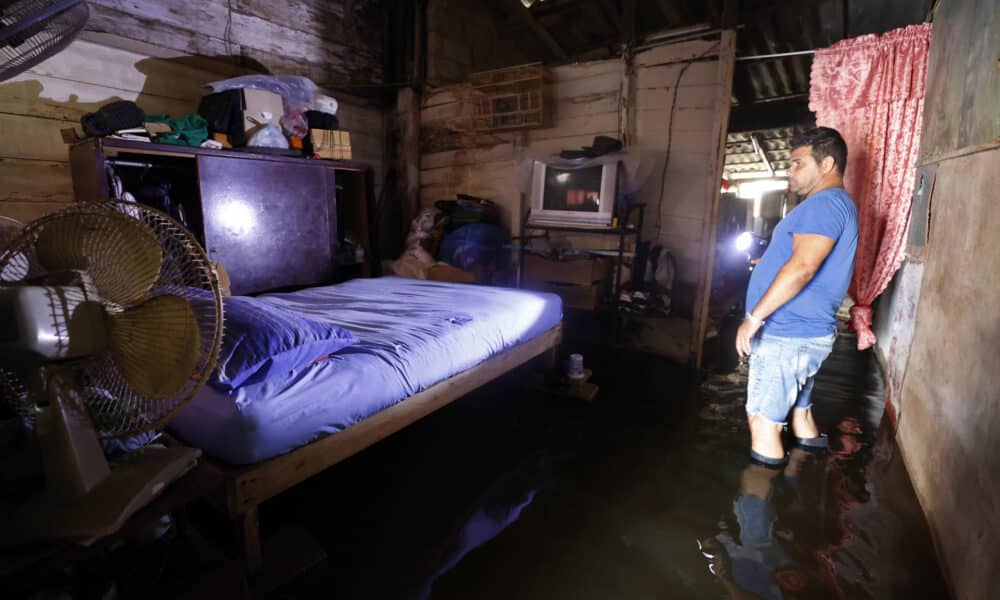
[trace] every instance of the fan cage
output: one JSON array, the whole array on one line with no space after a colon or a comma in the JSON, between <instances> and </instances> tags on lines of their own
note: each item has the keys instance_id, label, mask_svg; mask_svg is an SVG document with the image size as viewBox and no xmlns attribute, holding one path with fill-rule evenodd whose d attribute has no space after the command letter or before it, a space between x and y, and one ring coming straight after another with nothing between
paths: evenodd
<instances>
[{"instance_id":1,"label":"fan cage","mask_svg":"<svg viewBox=\"0 0 1000 600\"><path fill-rule=\"evenodd\" d=\"M22 0L18 1L0 0L0 81L10 78L30 68L68 46L83 28L89 16L89 8L85 0Z\"/></svg>"},{"instance_id":2,"label":"fan cage","mask_svg":"<svg viewBox=\"0 0 1000 600\"><path fill-rule=\"evenodd\" d=\"M25 419L29 422L33 422L36 415L36 406L31 400L26 387L20 377L13 371L0 368L0 400L13 415Z\"/></svg>"},{"instance_id":3,"label":"fan cage","mask_svg":"<svg viewBox=\"0 0 1000 600\"><path fill-rule=\"evenodd\" d=\"M107 351L73 362L79 381L79 394L90 415L98 435L105 439L127 437L161 427L190 401L206 382L216 364L223 331L223 309L217 276L204 251L191 233L169 216L155 209L128 202L109 201L81 203L41 218L29 224L7 248L0 251L0 286L18 285L50 274L38 257L37 242L47 227L57 228L69 216L95 226L121 227L123 223L139 224L156 238L162 250L162 262L159 275L150 289L132 289L134 301L122 305L109 301L97 290L86 284L80 292L88 296L96 295L109 314L121 313L159 296L174 295L187 301L195 316L200 336L196 366L181 388L165 397L147 397L134 390L127 382L112 353ZM83 237L82 254L113 268L117 257L125 256L130 250L120 241L126 238L109 235ZM146 329L138 335L140 344L155 345L162 332ZM129 281L125 280L115 293L129 295Z\"/></svg>"}]
</instances>

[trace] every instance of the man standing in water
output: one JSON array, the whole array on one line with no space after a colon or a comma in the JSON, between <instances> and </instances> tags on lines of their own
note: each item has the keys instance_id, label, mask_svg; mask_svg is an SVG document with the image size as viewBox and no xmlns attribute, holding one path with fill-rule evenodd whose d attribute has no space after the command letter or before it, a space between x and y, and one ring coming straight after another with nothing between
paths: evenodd
<instances>
[{"instance_id":1,"label":"man standing in water","mask_svg":"<svg viewBox=\"0 0 1000 600\"><path fill-rule=\"evenodd\" d=\"M821 127L800 134L792 140L791 166L788 171L789 189L804 199L774 229L771 242L751 277L746 297L747 315L737 333L736 348L739 356L750 356L746 407L751 435L751 458L764 465L779 466L786 461L780 433L791 411L791 428L800 445L818 447L826 446L826 438L819 433L811 412L811 394L814 376L831 351L836 333L836 313L846 294L853 269L858 236L856 206L842 185L847 155L846 143L835 129Z\"/></svg>"}]
</instances>

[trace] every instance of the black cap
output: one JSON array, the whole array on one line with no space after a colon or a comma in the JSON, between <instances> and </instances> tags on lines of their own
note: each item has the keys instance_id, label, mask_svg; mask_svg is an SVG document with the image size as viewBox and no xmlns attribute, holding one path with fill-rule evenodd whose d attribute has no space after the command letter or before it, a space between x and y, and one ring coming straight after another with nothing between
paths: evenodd
<instances>
[{"instance_id":1,"label":"black cap","mask_svg":"<svg viewBox=\"0 0 1000 600\"><path fill-rule=\"evenodd\" d=\"M587 155L593 157L600 156L605 154L622 150L623 146L622 142L618 139L607 136L596 136L593 141L592 145L588 147L584 147L583 150Z\"/></svg>"},{"instance_id":2,"label":"black cap","mask_svg":"<svg viewBox=\"0 0 1000 600\"><path fill-rule=\"evenodd\" d=\"M110 103L102 107L95 112L87 114L81 118L81 123L84 130L89 136L99 136L108 135L116 131L136 127L143 125L145 118L144 111L133 102L124 100Z\"/></svg>"}]
</instances>

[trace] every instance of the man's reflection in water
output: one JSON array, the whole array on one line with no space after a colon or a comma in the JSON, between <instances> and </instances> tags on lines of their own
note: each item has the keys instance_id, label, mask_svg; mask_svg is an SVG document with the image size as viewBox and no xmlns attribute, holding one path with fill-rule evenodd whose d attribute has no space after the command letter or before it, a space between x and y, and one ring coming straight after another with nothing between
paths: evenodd
<instances>
[{"instance_id":1,"label":"man's reflection in water","mask_svg":"<svg viewBox=\"0 0 1000 600\"><path fill-rule=\"evenodd\" d=\"M425 600L431 597L434 584L463 560L468 554L491 541L519 519L523 510L531 504L539 492L553 483L553 466L556 460L544 451L538 456L526 462L494 481L471 508L452 537L445 538L439 548L428 552L428 564L434 565L433 570L418 586L405 595L412 600Z\"/></svg>"},{"instance_id":2,"label":"man's reflection in water","mask_svg":"<svg viewBox=\"0 0 1000 600\"><path fill-rule=\"evenodd\" d=\"M783 543L791 540L792 534L780 526L773 499L776 484L784 485L789 494L797 494L799 474L812 455L799 448L793 448L785 471L752 463L742 471L739 493L733 504L733 512L739 527L738 538L730 530L699 541L702 553L709 561L709 570L719 578L731 598L739 600L757 598L769 600L788 600L805 597L810 585L809 579L785 550Z\"/></svg>"}]
</instances>

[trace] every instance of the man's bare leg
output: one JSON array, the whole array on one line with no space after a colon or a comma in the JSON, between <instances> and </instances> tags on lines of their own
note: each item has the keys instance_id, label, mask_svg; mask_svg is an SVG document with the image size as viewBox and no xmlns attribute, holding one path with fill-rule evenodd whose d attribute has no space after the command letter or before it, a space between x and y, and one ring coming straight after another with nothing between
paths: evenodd
<instances>
[{"instance_id":1,"label":"man's bare leg","mask_svg":"<svg viewBox=\"0 0 1000 600\"><path fill-rule=\"evenodd\" d=\"M798 438L806 439L819 437L820 434L812 415L811 407L802 409L798 408L793 409L792 422L792 432Z\"/></svg>"},{"instance_id":2,"label":"man's bare leg","mask_svg":"<svg viewBox=\"0 0 1000 600\"><path fill-rule=\"evenodd\" d=\"M751 434L751 446L752 450L761 455L769 458L780 459L784 457L784 449L781 440L782 425L777 423L772 422L760 415L751 415L749 418L749 427Z\"/></svg>"}]
</instances>

